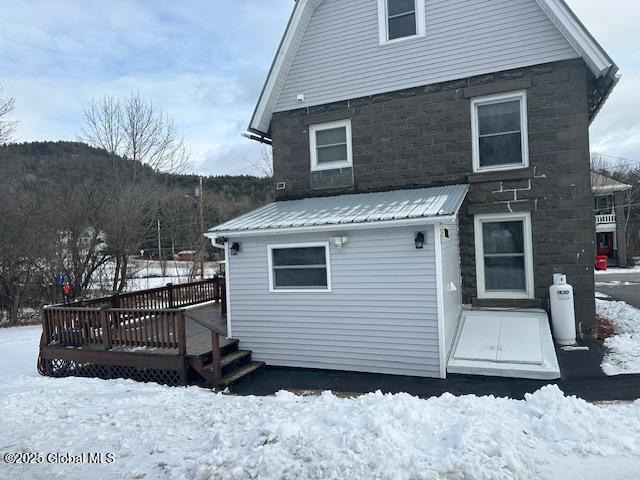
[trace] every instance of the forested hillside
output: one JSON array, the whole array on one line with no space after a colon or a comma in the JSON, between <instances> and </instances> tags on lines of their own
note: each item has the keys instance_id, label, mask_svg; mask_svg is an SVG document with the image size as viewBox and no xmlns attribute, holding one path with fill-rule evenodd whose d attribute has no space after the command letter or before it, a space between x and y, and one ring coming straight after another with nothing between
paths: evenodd
<instances>
[{"instance_id":1,"label":"forested hillside","mask_svg":"<svg viewBox=\"0 0 640 480\"><path fill-rule=\"evenodd\" d=\"M126 286L128 258L144 250L146 255L158 256L158 221L160 225L160 238L164 259L182 249L195 250L199 236L196 198L197 176L159 173L141 163L128 160L78 142L34 142L0 146L0 308L14 319L19 307L46 301L48 290L58 272L69 272L76 293L80 295L89 287L96 270L109 261L115 264L112 282L112 290L121 290ZM250 176L211 176L203 179L205 227L209 227L270 201L272 186L270 179Z\"/></svg>"}]
</instances>

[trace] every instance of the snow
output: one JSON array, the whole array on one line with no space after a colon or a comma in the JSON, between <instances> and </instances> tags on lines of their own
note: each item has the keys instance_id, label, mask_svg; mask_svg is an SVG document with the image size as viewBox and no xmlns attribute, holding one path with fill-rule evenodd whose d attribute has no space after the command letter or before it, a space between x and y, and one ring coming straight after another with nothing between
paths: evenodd
<instances>
[{"instance_id":1,"label":"snow","mask_svg":"<svg viewBox=\"0 0 640 480\"><path fill-rule=\"evenodd\" d=\"M608 320L612 325L616 334L605 340L604 345L607 350L601 366L606 375L633 374L640 374L640 310L622 301L615 301L600 293L596 293L596 311L598 316Z\"/></svg>"},{"instance_id":2,"label":"snow","mask_svg":"<svg viewBox=\"0 0 640 480\"><path fill-rule=\"evenodd\" d=\"M563 394L556 386L547 386L520 401L501 398L449 395L423 400L406 394L384 395L378 392L354 398L342 398L326 392L318 396L302 397L283 391L272 397L239 397L214 393L201 388L173 388L122 380L108 381L75 378L57 379L37 377L34 366L39 336L39 328L0 329L0 452L44 452L46 461L36 465L2 465L3 478L30 479L250 479L434 479L438 478L511 479L576 479L587 478L632 479L640 469L640 402L596 405ZM114 453L113 464L47 464L46 453L84 453Z\"/></svg>"},{"instance_id":3,"label":"snow","mask_svg":"<svg viewBox=\"0 0 640 480\"><path fill-rule=\"evenodd\" d=\"M636 273L640 272L640 264L632 267L627 268L611 267L607 268L607 270L595 270L596 276L600 275L615 274L623 274Z\"/></svg>"}]
</instances>

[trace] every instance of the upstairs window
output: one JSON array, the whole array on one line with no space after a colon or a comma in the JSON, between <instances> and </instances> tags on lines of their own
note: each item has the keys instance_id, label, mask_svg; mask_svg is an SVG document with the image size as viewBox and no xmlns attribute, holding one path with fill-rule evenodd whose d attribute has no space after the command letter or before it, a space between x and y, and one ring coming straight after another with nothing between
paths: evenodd
<instances>
[{"instance_id":1,"label":"upstairs window","mask_svg":"<svg viewBox=\"0 0 640 480\"><path fill-rule=\"evenodd\" d=\"M352 167L351 123L349 119L341 121L315 125L309 128L310 142L311 170L316 171Z\"/></svg>"},{"instance_id":2,"label":"upstairs window","mask_svg":"<svg viewBox=\"0 0 640 480\"><path fill-rule=\"evenodd\" d=\"M473 172L503 170L524 167L528 166L528 145L526 92L511 93L473 99L471 103L473 148Z\"/></svg>"},{"instance_id":3,"label":"upstairs window","mask_svg":"<svg viewBox=\"0 0 640 480\"><path fill-rule=\"evenodd\" d=\"M418 36L423 36L425 33L425 18L424 13L425 7L424 0L378 0L380 39L381 44L389 43Z\"/></svg>"}]
</instances>

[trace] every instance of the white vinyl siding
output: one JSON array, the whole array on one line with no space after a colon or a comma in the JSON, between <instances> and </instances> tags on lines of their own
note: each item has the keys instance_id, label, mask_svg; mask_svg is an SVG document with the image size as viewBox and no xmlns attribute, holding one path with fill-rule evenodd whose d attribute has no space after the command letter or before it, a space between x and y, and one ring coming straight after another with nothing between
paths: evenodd
<instances>
[{"instance_id":1,"label":"white vinyl siding","mask_svg":"<svg viewBox=\"0 0 640 480\"><path fill-rule=\"evenodd\" d=\"M474 217L474 225L477 277L478 298L509 299L523 299L534 298L533 254L532 245L531 220L529 212L519 213L478 215Z\"/></svg>"},{"instance_id":2,"label":"white vinyl siding","mask_svg":"<svg viewBox=\"0 0 640 480\"><path fill-rule=\"evenodd\" d=\"M351 124L350 120L345 120L323 124L313 125L309 128L310 144L311 171L317 171L344 168L352 166L352 151Z\"/></svg>"},{"instance_id":3,"label":"white vinyl siding","mask_svg":"<svg viewBox=\"0 0 640 480\"><path fill-rule=\"evenodd\" d=\"M232 238L228 241L242 241L243 249L238 256L230 257L227 267L234 281L230 296L233 335L240 340L241 348L252 350L254 358L270 365L384 373L433 377L440 377L440 366L434 238L433 227L426 225L419 228L402 227L300 234ZM349 236L348 242L342 249L330 245L331 277L332 292L271 292L269 286L268 245L299 244L325 242L339 234ZM415 249L414 238L417 231L425 232L426 242L423 249Z\"/></svg>"},{"instance_id":4,"label":"white vinyl siding","mask_svg":"<svg viewBox=\"0 0 640 480\"><path fill-rule=\"evenodd\" d=\"M284 82L274 111L283 111L430 84L476 75L574 58L579 56L534 0L496 0L479 2L475 0L426 0L426 36L380 46L378 3L370 0L325 0L316 8ZM298 94L304 94L305 102L297 102Z\"/></svg>"},{"instance_id":5,"label":"white vinyl siding","mask_svg":"<svg viewBox=\"0 0 640 480\"><path fill-rule=\"evenodd\" d=\"M473 172L504 170L527 167L529 163L528 156L528 124L526 91L508 93L471 99L471 106L473 159Z\"/></svg>"}]
</instances>

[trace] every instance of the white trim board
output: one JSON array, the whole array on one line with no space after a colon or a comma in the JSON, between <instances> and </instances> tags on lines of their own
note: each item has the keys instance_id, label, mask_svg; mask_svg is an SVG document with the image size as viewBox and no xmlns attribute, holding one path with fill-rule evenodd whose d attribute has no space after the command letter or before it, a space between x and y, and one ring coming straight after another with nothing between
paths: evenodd
<instances>
[{"instance_id":1,"label":"white trim board","mask_svg":"<svg viewBox=\"0 0 640 480\"><path fill-rule=\"evenodd\" d=\"M276 103L281 93L293 59L299 48L313 13L324 0L297 0L274 59L252 117L248 130L261 136L270 137L269 129ZM618 67L599 44L591 35L563 0L530 0L537 2L538 5L587 64L597 78L613 75L618 71ZM401 40L408 40L416 37L409 37Z\"/></svg>"},{"instance_id":2,"label":"white trim board","mask_svg":"<svg viewBox=\"0 0 640 480\"><path fill-rule=\"evenodd\" d=\"M267 260L269 279L269 292L275 294L284 293L282 294L297 293L330 293L332 290L331 273L330 250L329 242L307 242L305 243L271 244L267 245ZM278 289L275 284L273 265L273 250L280 249L286 249L305 248L307 247L324 247L325 251L325 263L327 283L327 288L284 288Z\"/></svg>"},{"instance_id":3,"label":"white trim board","mask_svg":"<svg viewBox=\"0 0 640 480\"><path fill-rule=\"evenodd\" d=\"M477 296L481 299L535 299L534 271L531 218L530 212L515 212L513 213L489 214L474 215L474 229L476 264ZM484 264L484 252L482 230L482 222L507 222L509 221L523 221L525 273L526 277L526 291L522 292L516 291L486 291L485 287Z\"/></svg>"},{"instance_id":4,"label":"white trim board","mask_svg":"<svg viewBox=\"0 0 640 480\"><path fill-rule=\"evenodd\" d=\"M529 167L529 149L527 92L524 90L511 92L472 98L470 103L471 107L472 143L472 161L474 173L510 170ZM509 102L512 101L519 101L520 107L521 163L515 163L486 166L480 166L480 140L478 120L478 107Z\"/></svg>"},{"instance_id":5,"label":"white trim board","mask_svg":"<svg viewBox=\"0 0 640 480\"><path fill-rule=\"evenodd\" d=\"M433 226L435 254L436 276L437 304L438 335L439 349L440 375L441 379L446 379L446 370L447 360L446 356L445 319L444 305L445 305L444 295L442 253L442 225L438 223Z\"/></svg>"}]
</instances>

